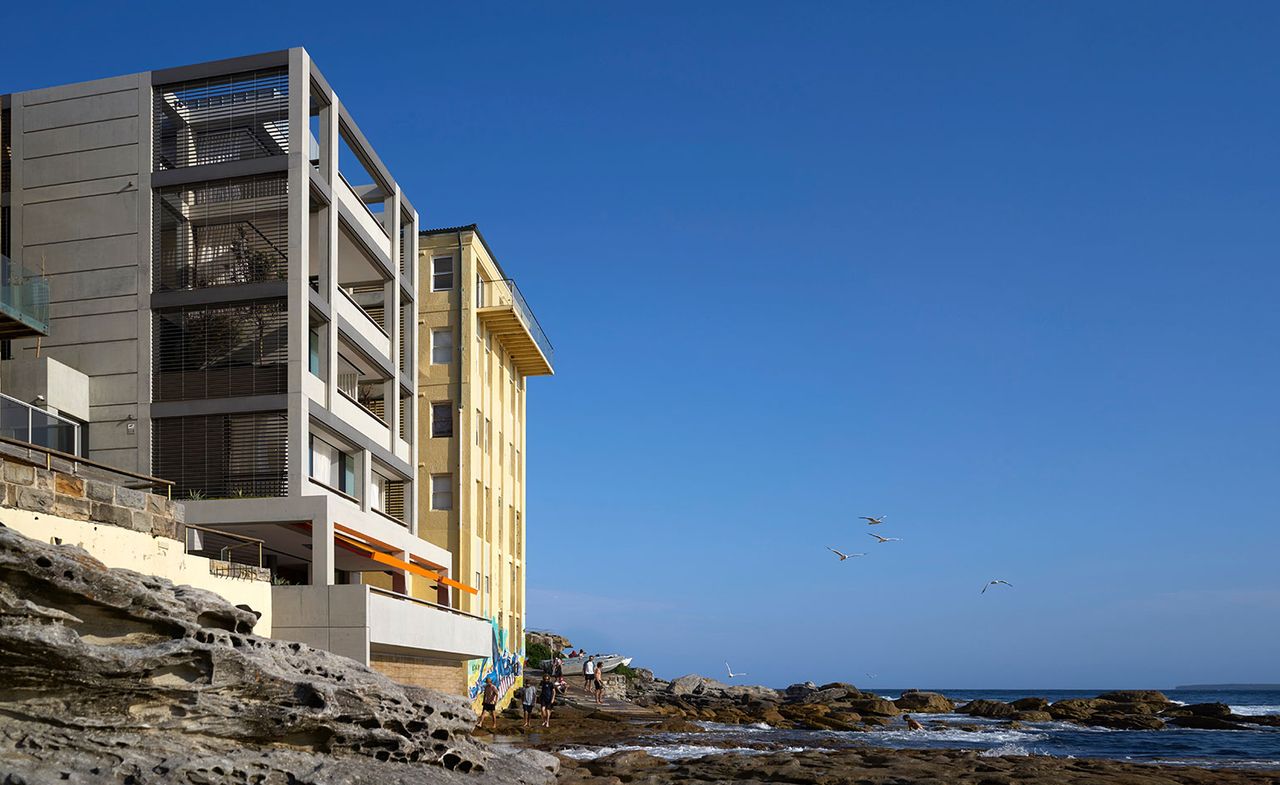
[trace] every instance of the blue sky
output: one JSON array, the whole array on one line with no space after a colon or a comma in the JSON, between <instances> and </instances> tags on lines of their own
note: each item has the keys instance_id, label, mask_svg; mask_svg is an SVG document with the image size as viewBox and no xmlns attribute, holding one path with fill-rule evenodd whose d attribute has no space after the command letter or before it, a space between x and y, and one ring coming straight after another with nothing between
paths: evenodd
<instances>
[{"instance_id":1,"label":"blue sky","mask_svg":"<svg viewBox=\"0 0 1280 785\"><path fill-rule=\"evenodd\" d=\"M431 226L478 222L556 344L558 376L531 380L528 423L530 620L594 649L626 651L664 675L722 672L724 659L766 684L843 679L865 686L1036 687L1170 686L1182 682L1280 680L1280 481L1280 308L1280 153L1280 7L1263 3L926 3L405 5L365 21L318 3L184 19L181 5L158 11L11 9L0 10L1 46L0 90L17 90L305 44ZM894 544L875 545L855 516L883 513ZM871 554L839 565L824 545ZM1015 589L978 594L991 577L1010 579Z\"/></svg>"}]
</instances>

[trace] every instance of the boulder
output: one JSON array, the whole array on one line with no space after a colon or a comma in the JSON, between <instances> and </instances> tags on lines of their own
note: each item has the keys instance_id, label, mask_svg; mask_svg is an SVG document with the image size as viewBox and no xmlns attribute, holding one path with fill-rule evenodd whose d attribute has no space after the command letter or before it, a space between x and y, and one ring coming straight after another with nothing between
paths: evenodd
<instances>
[{"instance_id":1,"label":"boulder","mask_svg":"<svg viewBox=\"0 0 1280 785\"><path fill-rule=\"evenodd\" d=\"M1010 704L999 701L979 699L970 702L958 708L958 712L972 716L991 718L1010 718L1017 712Z\"/></svg>"},{"instance_id":2,"label":"boulder","mask_svg":"<svg viewBox=\"0 0 1280 785\"><path fill-rule=\"evenodd\" d=\"M955 703L939 693L913 690L903 693L898 699L892 702L899 708L904 711L923 713L949 713L955 710Z\"/></svg>"},{"instance_id":3,"label":"boulder","mask_svg":"<svg viewBox=\"0 0 1280 785\"><path fill-rule=\"evenodd\" d=\"M857 698L857 699L845 701L847 709L861 714L864 718L868 715L874 715L892 717L899 715L902 711L891 701L880 698Z\"/></svg>"},{"instance_id":4,"label":"boulder","mask_svg":"<svg viewBox=\"0 0 1280 785\"><path fill-rule=\"evenodd\" d=\"M1170 711L1172 713L1224 719L1230 717L1232 713L1229 705L1222 703L1201 703L1182 706Z\"/></svg>"},{"instance_id":5,"label":"boulder","mask_svg":"<svg viewBox=\"0 0 1280 785\"><path fill-rule=\"evenodd\" d=\"M805 682L803 683L796 683L789 686L783 691L784 698L788 700L798 700L808 695L818 691L818 687L812 682Z\"/></svg>"},{"instance_id":6,"label":"boulder","mask_svg":"<svg viewBox=\"0 0 1280 785\"><path fill-rule=\"evenodd\" d=\"M1046 711L1026 710L1028 711L1018 711L1013 715L1013 719L1022 722L1049 722L1053 721L1053 717Z\"/></svg>"},{"instance_id":7,"label":"boulder","mask_svg":"<svg viewBox=\"0 0 1280 785\"><path fill-rule=\"evenodd\" d=\"M1151 690L1123 690L1107 692L1096 697L1100 700L1111 701L1117 703L1130 703L1169 704L1173 703L1162 692Z\"/></svg>"},{"instance_id":8,"label":"boulder","mask_svg":"<svg viewBox=\"0 0 1280 785\"><path fill-rule=\"evenodd\" d=\"M1102 711L1092 715L1087 719L1087 724L1115 729L1132 730L1159 730L1165 728L1165 722L1151 714L1126 714Z\"/></svg>"},{"instance_id":9,"label":"boulder","mask_svg":"<svg viewBox=\"0 0 1280 785\"><path fill-rule=\"evenodd\" d=\"M1061 700L1051 704L1047 709L1048 713L1056 720L1079 722L1085 721L1098 710L1099 703L1096 699L1076 698Z\"/></svg>"},{"instance_id":10,"label":"boulder","mask_svg":"<svg viewBox=\"0 0 1280 785\"><path fill-rule=\"evenodd\" d=\"M1041 697L1027 697L1012 702L1011 705L1019 711L1045 711L1049 705L1049 701Z\"/></svg>"},{"instance_id":11,"label":"boulder","mask_svg":"<svg viewBox=\"0 0 1280 785\"><path fill-rule=\"evenodd\" d=\"M689 674L678 678L671 681L667 688L670 693L677 696L692 695L700 695L710 692L721 692L728 686L716 680L696 674Z\"/></svg>"},{"instance_id":12,"label":"boulder","mask_svg":"<svg viewBox=\"0 0 1280 785\"><path fill-rule=\"evenodd\" d=\"M470 737L476 717L464 699L395 682L350 660L300 643L261 638L250 633L257 617L213 593L125 570L107 568L78 547L44 544L0 525L0 665L4 686L0 699L0 759L8 781L36 783L55 779L76 785L107 782L223 782L229 772L251 772L261 782L454 783L463 772L471 783L550 783L555 779L544 757L497 752Z\"/></svg>"},{"instance_id":13,"label":"boulder","mask_svg":"<svg viewBox=\"0 0 1280 785\"><path fill-rule=\"evenodd\" d=\"M835 687L833 688L822 688L799 699L795 702L802 703L821 703L828 704L836 702L848 697L848 691L842 688Z\"/></svg>"}]
</instances>

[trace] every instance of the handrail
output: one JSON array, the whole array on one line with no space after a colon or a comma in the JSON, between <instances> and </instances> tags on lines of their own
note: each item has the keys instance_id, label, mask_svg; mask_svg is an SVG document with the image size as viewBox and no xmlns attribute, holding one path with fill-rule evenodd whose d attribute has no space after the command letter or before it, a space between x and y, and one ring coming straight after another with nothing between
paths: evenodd
<instances>
[{"instance_id":1,"label":"handrail","mask_svg":"<svg viewBox=\"0 0 1280 785\"><path fill-rule=\"evenodd\" d=\"M371 585L365 584L371 592L397 599L430 607L465 617L487 622L485 617L481 616L443 605Z\"/></svg>"},{"instance_id":2,"label":"handrail","mask_svg":"<svg viewBox=\"0 0 1280 785\"><path fill-rule=\"evenodd\" d=\"M241 541L232 545L223 546L218 549L220 561L232 563L231 555L236 549L248 547L257 547L257 568L262 569L264 540L222 530L184 523L183 542L185 552L190 554L193 550L200 551L209 550L205 548L192 549L191 544L191 539L186 533L190 531L204 532L210 535Z\"/></svg>"},{"instance_id":3,"label":"handrail","mask_svg":"<svg viewBox=\"0 0 1280 785\"><path fill-rule=\"evenodd\" d=\"M46 469L51 469L51 458L56 457L71 462L73 466L72 471L76 471L76 464L82 464L146 482L150 486L165 486L171 500L174 481L172 481L122 469L79 456L7 437L0 436L0 442L38 451L46 454Z\"/></svg>"}]
</instances>

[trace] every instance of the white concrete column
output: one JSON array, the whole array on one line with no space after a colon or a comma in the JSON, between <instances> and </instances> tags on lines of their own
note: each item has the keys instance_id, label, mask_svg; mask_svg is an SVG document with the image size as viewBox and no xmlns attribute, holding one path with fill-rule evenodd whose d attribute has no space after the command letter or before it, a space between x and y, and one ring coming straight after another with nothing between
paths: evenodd
<instances>
[{"instance_id":1,"label":"white concrete column","mask_svg":"<svg viewBox=\"0 0 1280 785\"><path fill-rule=\"evenodd\" d=\"M336 185L338 181L339 131L339 101L337 95L332 93L327 96L330 102L327 114L322 115L322 169L331 188L332 201L326 213L327 225L323 232L326 244L326 258L321 282L322 294L329 304L331 320L327 326L326 363L326 408L332 410L337 393L337 356L338 334L336 323L336 306L339 295L337 290L338 262L339 214L336 203Z\"/></svg>"},{"instance_id":2,"label":"white concrete column","mask_svg":"<svg viewBox=\"0 0 1280 785\"><path fill-rule=\"evenodd\" d=\"M311 581L313 585L322 586L333 585L334 581L335 558L334 547L334 526L327 514L323 517L315 518L311 521L312 531L312 544Z\"/></svg>"},{"instance_id":3,"label":"white concrete column","mask_svg":"<svg viewBox=\"0 0 1280 785\"><path fill-rule=\"evenodd\" d=\"M400 408L399 377L400 370L399 351L401 339L401 301L400 294L401 266L399 261L401 220L400 201L400 189L397 184L388 198L384 200L383 221L389 237L388 249L394 276L384 284L384 320L389 338L390 361L395 371L392 378L384 383L384 413L388 421L389 440L385 446L394 455L399 437Z\"/></svg>"},{"instance_id":4,"label":"white concrete column","mask_svg":"<svg viewBox=\"0 0 1280 785\"><path fill-rule=\"evenodd\" d=\"M303 48L293 48L289 50L288 99L289 142L287 178L288 190L288 292L287 303L289 352L287 394L288 405L287 428L290 456L298 456L289 462L287 487L290 496L301 496L306 490L309 425L307 397L304 391L305 378L309 371L309 315L310 173L309 151L310 57Z\"/></svg>"}]
</instances>

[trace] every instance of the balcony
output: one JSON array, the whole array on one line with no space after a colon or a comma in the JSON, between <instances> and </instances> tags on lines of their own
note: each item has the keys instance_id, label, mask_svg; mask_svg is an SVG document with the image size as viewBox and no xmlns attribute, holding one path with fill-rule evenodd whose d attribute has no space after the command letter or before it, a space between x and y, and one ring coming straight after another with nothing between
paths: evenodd
<instances>
[{"instance_id":1,"label":"balcony","mask_svg":"<svg viewBox=\"0 0 1280 785\"><path fill-rule=\"evenodd\" d=\"M47 279L6 256L0 256L0 339L18 338L49 334L49 296Z\"/></svg>"},{"instance_id":2,"label":"balcony","mask_svg":"<svg viewBox=\"0 0 1280 785\"><path fill-rule=\"evenodd\" d=\"M498 336L522 373L527 376L554 375L554 349L514 281L510 279L486 281L477 298L477 315L490 331Z\"/></svg>"},{"instance_id":3,"label":"balcony","mask_svg":"<svg viewBox=\"0 0 1280 785\"><path fill-rule=\"evenodd\" d=\"M72 421L47 412L4 394L0 394L0 437L41 447L72 455L80 454L80 430L78 425Z\"/></svg>"}]
</instances>

